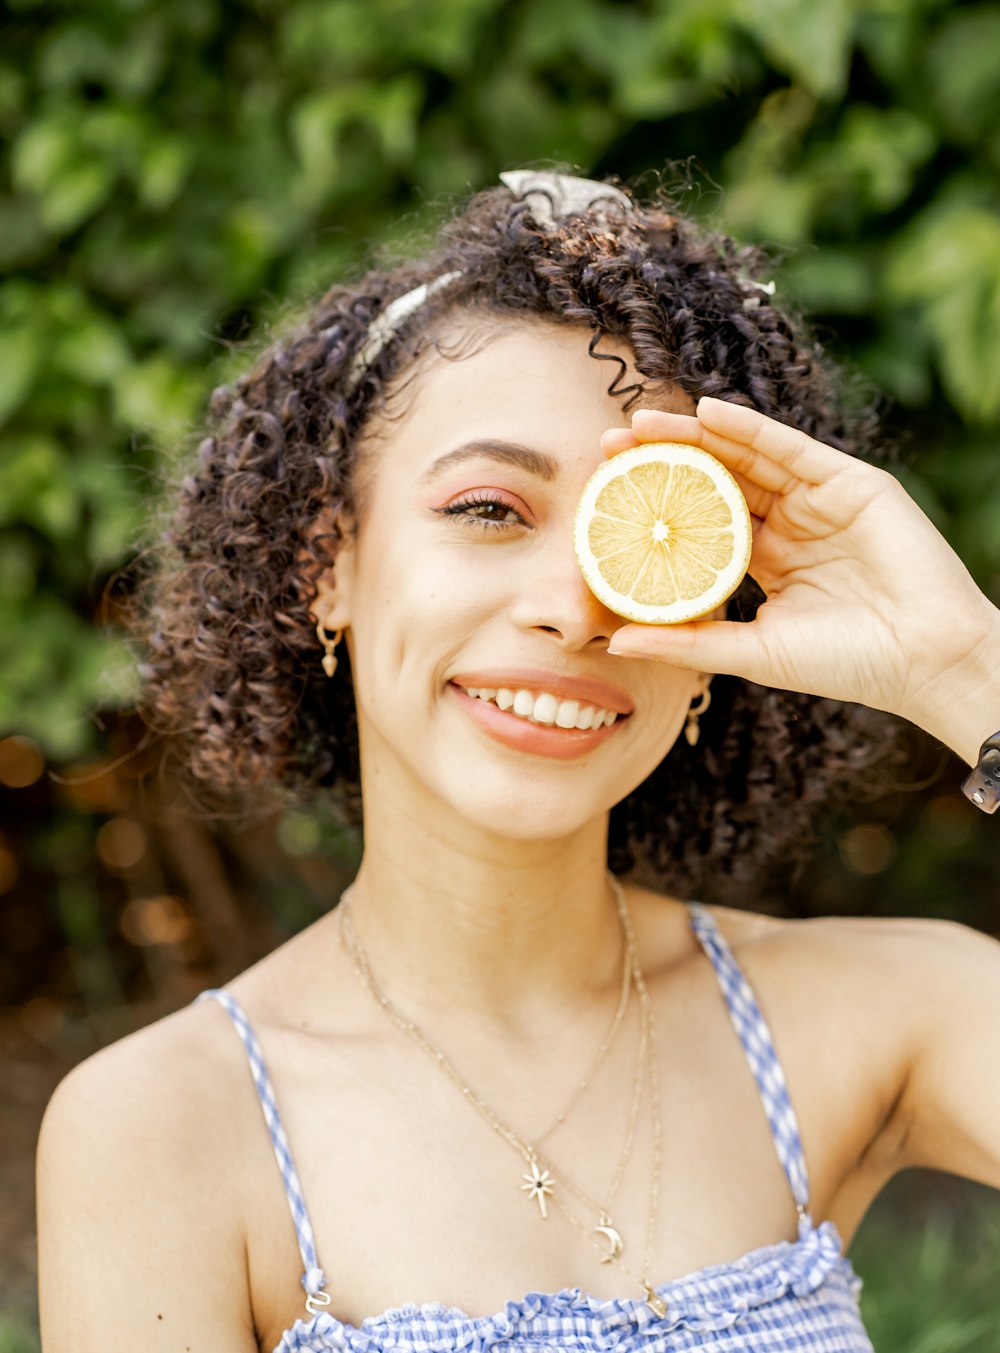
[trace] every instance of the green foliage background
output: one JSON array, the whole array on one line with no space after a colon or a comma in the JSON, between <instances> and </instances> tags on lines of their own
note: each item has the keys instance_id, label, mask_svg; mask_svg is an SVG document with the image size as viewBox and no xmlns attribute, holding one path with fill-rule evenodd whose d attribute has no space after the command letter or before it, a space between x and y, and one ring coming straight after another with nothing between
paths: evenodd
<instances>
[{"instance_id":1,"label":"green foliage background","mask_svg":"<svg viewBox=\"0 0 1000 1353\"><path fill-rule=\"evenodd\" d=\"M153 484L158 448L174 441L197 413L219 364L220 344L261 324L279 298L301 298L359 259L371 242L412 230L408 212L493 181L501 168L546 158L625 176L691 159L698 206L741 235L781 250L780 284L837 335L838 346L894 401L889 422L921 455L913 481L985 584L995 586L1000 566L1000 464L994 441L1000 398L1000 5L916 0L573 0L305 0L301 1L107 0L92 6L13 0L0 63L3 194L0 198L0 371L2 572L0 726L28 734L58 759L93 748L89 712L132 697L129 666L93 621L102 583L128 557Z\"/></svg>"},{"instance_id":2,"label":"green foliage background","mask_svg":"<svg viewBox=\"0 0 1000 1353\"><path fill-rule=\"evenodd\" d=\"M83 7L65 0L10 0L0 59L0 577L0 731L32 738L56 767L109 756L101 717L135 698L133 667L114 628L115 579L133 558L170 450L185 443L209 390L239 359L238 347L386 240L404 241L458 197L513 165L550 160L627 178L664 170L691 209L773 249L779 289L812 314L826 339L883 398L888 437L900 449L899 472L995 598L1000 587L1000 4L910 0L543 0L110 0ZM870 810L883 838L828 839L825 871L800 908L886 907L886 878L907 894L907 908L961 913L970 889L984 909L997 901L982 824L944 782L935 797ZM53 925L72 951L93 954L114 918L90 847L113 802L81 804L0 791L28 847L27 868L63 871ZM330 833L300 818L283 829L293 855L309 855ZM121 993L113 964L99 958L82 987L109 1001Z\"/></svg>"}]
</instances>

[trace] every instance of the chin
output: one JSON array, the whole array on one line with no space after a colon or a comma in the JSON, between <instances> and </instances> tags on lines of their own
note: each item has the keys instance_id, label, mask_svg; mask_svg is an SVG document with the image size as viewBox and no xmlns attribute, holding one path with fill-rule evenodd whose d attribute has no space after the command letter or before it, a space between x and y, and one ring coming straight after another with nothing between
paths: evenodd
<instances>
[{"instance_id":1,"label":"chin","mask_svg":"<svg viewBox=\"0 0 1000 1353\"><path fill-rule=\"evenodd\" d=\"M490 835L522 843L563 840L598 824L603 832L606 818L614 804L631 792L632 784L624 786L620 795L609 799L607 783L588 783L585 773L578 768L560 784L547 775L533 774L526 769L509 776L485 775L461 784L457 793L448 794L449 808L472 827Z\"/></svg>"}]
</instances>

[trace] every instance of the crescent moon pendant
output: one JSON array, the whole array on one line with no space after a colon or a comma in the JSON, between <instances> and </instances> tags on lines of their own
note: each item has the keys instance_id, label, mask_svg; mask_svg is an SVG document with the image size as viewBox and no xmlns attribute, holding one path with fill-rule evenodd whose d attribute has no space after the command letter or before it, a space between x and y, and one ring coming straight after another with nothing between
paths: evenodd
<instances>
[{"instance_id":1,"label":"crescent moon pendant","mask_svg":"<svg viewBox=\"0 0 1000 1353\"><path fill-rule=\"evenodd\" d=\"M601 1258L600 1263L608 1263L618 1259L623 1251L623 1242L620 1233L610 1223L592 1228L595 1234L604 1236L609 1244L609 1250Z\"/></svg>"}]
</instances>

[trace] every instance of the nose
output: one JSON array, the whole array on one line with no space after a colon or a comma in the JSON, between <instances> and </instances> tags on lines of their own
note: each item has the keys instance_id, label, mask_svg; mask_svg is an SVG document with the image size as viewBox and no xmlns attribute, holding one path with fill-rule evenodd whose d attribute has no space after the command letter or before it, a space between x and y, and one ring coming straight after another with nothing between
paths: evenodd
<instances>
[{"instance_id":1,"label":"nose","mask_svg":"<svg viewBox=\"0 0 1000 1353\"><path fill-rule=\"evenodd\" d=\"M579 569L571 540L547 551L545 558L535 555L522 578L512 610L512 618L521 628L548 633L568 649L581 650L594 643L606 646L615 630L626 622L602 604L587 586Z\"/></svg>"}]
</instances>

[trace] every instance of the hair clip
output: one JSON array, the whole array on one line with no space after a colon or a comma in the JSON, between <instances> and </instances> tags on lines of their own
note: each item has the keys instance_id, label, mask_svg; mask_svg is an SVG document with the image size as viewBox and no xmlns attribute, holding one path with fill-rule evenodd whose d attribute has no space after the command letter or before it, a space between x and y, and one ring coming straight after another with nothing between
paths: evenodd
<instances>
[{"instance_id":1,"label":"hair clip","mask_svg":"<svg viewBox=\"0 0 1000 1353\"><path fill-rule=\"evenodd\" d=\"M461 271L451 271L420 285L397 297L386 306L371 323L364 343L352 360L347 381L348 389L353 389L365 370L371 367L389 341L410 316L423 306L431 297L461 277Z\"/></svg>"},{"instance_id":2,"label":"hair clip","mask_svg":"<svg viewBox=\"0 0 1000 1353\"><path fill-rule=\"evenodd\" d=\"M631 200L623 191L609 184L550 171L514 170L501 173L499 179L516 197L526 202L535 218L540 224L553 225L562 217L587 211L602 202L612 203L626 213L632 210ZM607 223L607 213L595 213L603 225Z\"/></svg>"}]
</instances>

